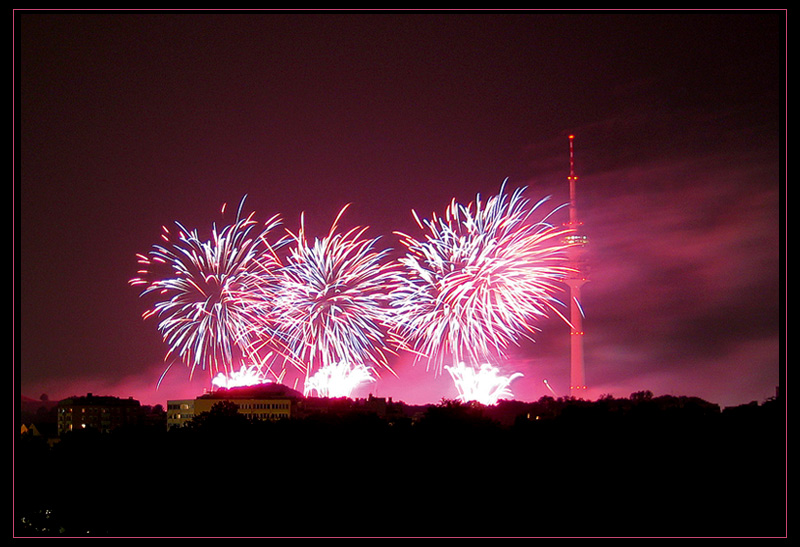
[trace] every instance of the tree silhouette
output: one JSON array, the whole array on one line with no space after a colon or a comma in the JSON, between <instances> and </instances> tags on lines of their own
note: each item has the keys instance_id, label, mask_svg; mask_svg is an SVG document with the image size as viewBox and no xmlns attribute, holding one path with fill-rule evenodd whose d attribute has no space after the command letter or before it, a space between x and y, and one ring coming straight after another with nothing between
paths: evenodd
<instances>
[{"instance_id":1,"label":"tree silhouette","mask_svg":"<svg viewBox=\"0 0 800 547\"><path fill-rule=\"evenodd\" d=\"M235 402L224 400L214 404L209 411L200 413L191 420L188 424L191 428L199 431L219 433L224 432L239 433L249 424L249 420L243 415L239 413L239 407Z\"/></svg>"}]
</instances>

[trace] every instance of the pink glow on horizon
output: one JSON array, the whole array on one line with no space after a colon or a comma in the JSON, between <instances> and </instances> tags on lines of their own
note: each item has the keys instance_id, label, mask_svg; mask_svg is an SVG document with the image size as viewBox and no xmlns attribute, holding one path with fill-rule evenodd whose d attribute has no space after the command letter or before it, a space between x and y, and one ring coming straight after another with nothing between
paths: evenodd
<instances>
[{"instance_id":1,"label":"pink glow on horizon","mask_svg":"<svg viewBox=\"0 0 800 547\"><path fill-rule=\"evenodd\" d=\"M760 397L753 397L747 389L750 384L776 385L772 379L753 375L752 363L758 363L777 350L777 342L765 340L761 343L743 343L735 353L717 358L712 370L721 381L710 384L704 375L709 374L704 367L688 372L689 382L683 381L687 374L685 369L677 376L669 371L623 375L624 371L633 370L644 356L630 355L625 360L618 356L610 360L594 361L587 367L587 378L591 384L583 399L596 400L601 394L624 398L637 391L650 390L656 395L677 395L696 396L723 406L734 406L757 398L760 402L775 395L774 388L764 390ZM23 384L23 395L35 398L45 392L51 400L90 393L134 398L147 405L165 405L168 399L192 399L212 389L208 379L200 374L190 381L179 370L167 374L157 390L155 384L164 364L156 363L139 374L112 380L76 376L67 381L57 379L37 383L34 388ZM393 366L398 375L385 374L370 383L353 390L350 398L365 398L370 394L414 405L437 404L444 400L456 400L459 394L449 375L432 376L422 364L414 365L411 357L405 357ZM532 361L510 359L505 366L523 373L513 384L514 400L532 402L544 396L568 396L568 351L561 356L546 356ZM287 373L280 383L302 392L304 378ZM733 362L742 363L733 369L727 363ZM542 382L547 379L555 394Z\"/></svg>"}]
</instances>

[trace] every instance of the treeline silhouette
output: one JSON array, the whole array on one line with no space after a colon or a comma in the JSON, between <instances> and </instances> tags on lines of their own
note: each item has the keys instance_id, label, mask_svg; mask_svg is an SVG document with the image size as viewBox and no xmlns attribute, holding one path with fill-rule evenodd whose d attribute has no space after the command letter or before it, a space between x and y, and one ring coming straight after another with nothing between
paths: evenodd
<instances>
[{"instance_id":1,"label":"treeline silhouette","mask_svg":"<svg viewBox=\"0 0 800 547\"><path fill-rule=\"evenodd\" d=\"M593 402L545 397L534 403L505 401L493 407L447 401L425 407L418 417L357 412L322 413L273 422L247 420L229 403L219 403L183 428L127 427L103 434L88 429L69 433L52 447L36 437L22 436L15 445L15 535L229 537L322 536L525 536L639 536L783 537L786 533L785 406L778 400L723 409L697 398L663 396L641 391L624 399L605 397Z\"/></svg>"}]
</instances>

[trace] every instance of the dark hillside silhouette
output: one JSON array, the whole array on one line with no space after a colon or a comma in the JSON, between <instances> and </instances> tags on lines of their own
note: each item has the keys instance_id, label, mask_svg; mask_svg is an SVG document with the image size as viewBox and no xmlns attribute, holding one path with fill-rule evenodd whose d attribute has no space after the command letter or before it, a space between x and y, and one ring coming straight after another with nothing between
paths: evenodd
<instances>
[{"instance_id":1,"label":"dark hillside silhouette","mask_svg":"<svg viewBox=\"0 0 800 547\"><path fill-rule=\"evenodd\" d=\"M128 427L103 434L89 430L71 432L51 448L39 439L23 435L16 444L15 535L140 536L650 536L785 536L785 434L783 405L775 400L723 409L697 398L661 396L641 391L624 400L605 396L594 402L544 397L533 403L505 401L493 407L447 401L429 406L418 416L381 417L373 413L341 410L274 422L248 421L232 405L218 404L184 428Z\"/></svg>"}]
</instances>

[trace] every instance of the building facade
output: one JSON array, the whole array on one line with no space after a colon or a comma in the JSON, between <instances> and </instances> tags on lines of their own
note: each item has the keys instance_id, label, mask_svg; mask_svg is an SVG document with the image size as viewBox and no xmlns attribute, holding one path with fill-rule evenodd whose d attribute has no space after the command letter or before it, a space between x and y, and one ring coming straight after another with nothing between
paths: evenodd
<instances>
[{"instance_id":1,"label":"building facade","mask_svg":"<svg viewBox=\"0 0 800 547\"><path fill-rule=\"evenodd\" d=\"M260 385L216 390L193 399L171 400L167 401L167 428L181 427L198 415L204 412L209 412L215 404L224 401L233 402L238 408L238 413L243 415L249 419L258 420L277 420L291 417L296 414L298 401L302 399L302 395L298 392L280 384L260 384Z\"/></svg>"},{"instance_id":2,"label":"building facade","mask_svg":"<svg viewBox=\"0 0 800 547\"><path fill-rule=\"evenodd\" d=\"M62 400L58 403L57 418L57 432L59 436L74 430L92 428L102 432L108 432L120 426L138 424L142 416L142 408L139 401L132 398L124 399L111 396L95 396L90 392L86 396L72 397Z\"/></svg>"},{"instance_id":3,"label":"building facade","mask_svg":"<svg viewBox=\"0 0 800 547\"><path fill-rule=\"evenodd\" d=\"M184 399L180 400L167 400L167 428L180 427L184 425L189 421L194 418L195 414L195 399Z\"/></svg>"}]
</instances>

